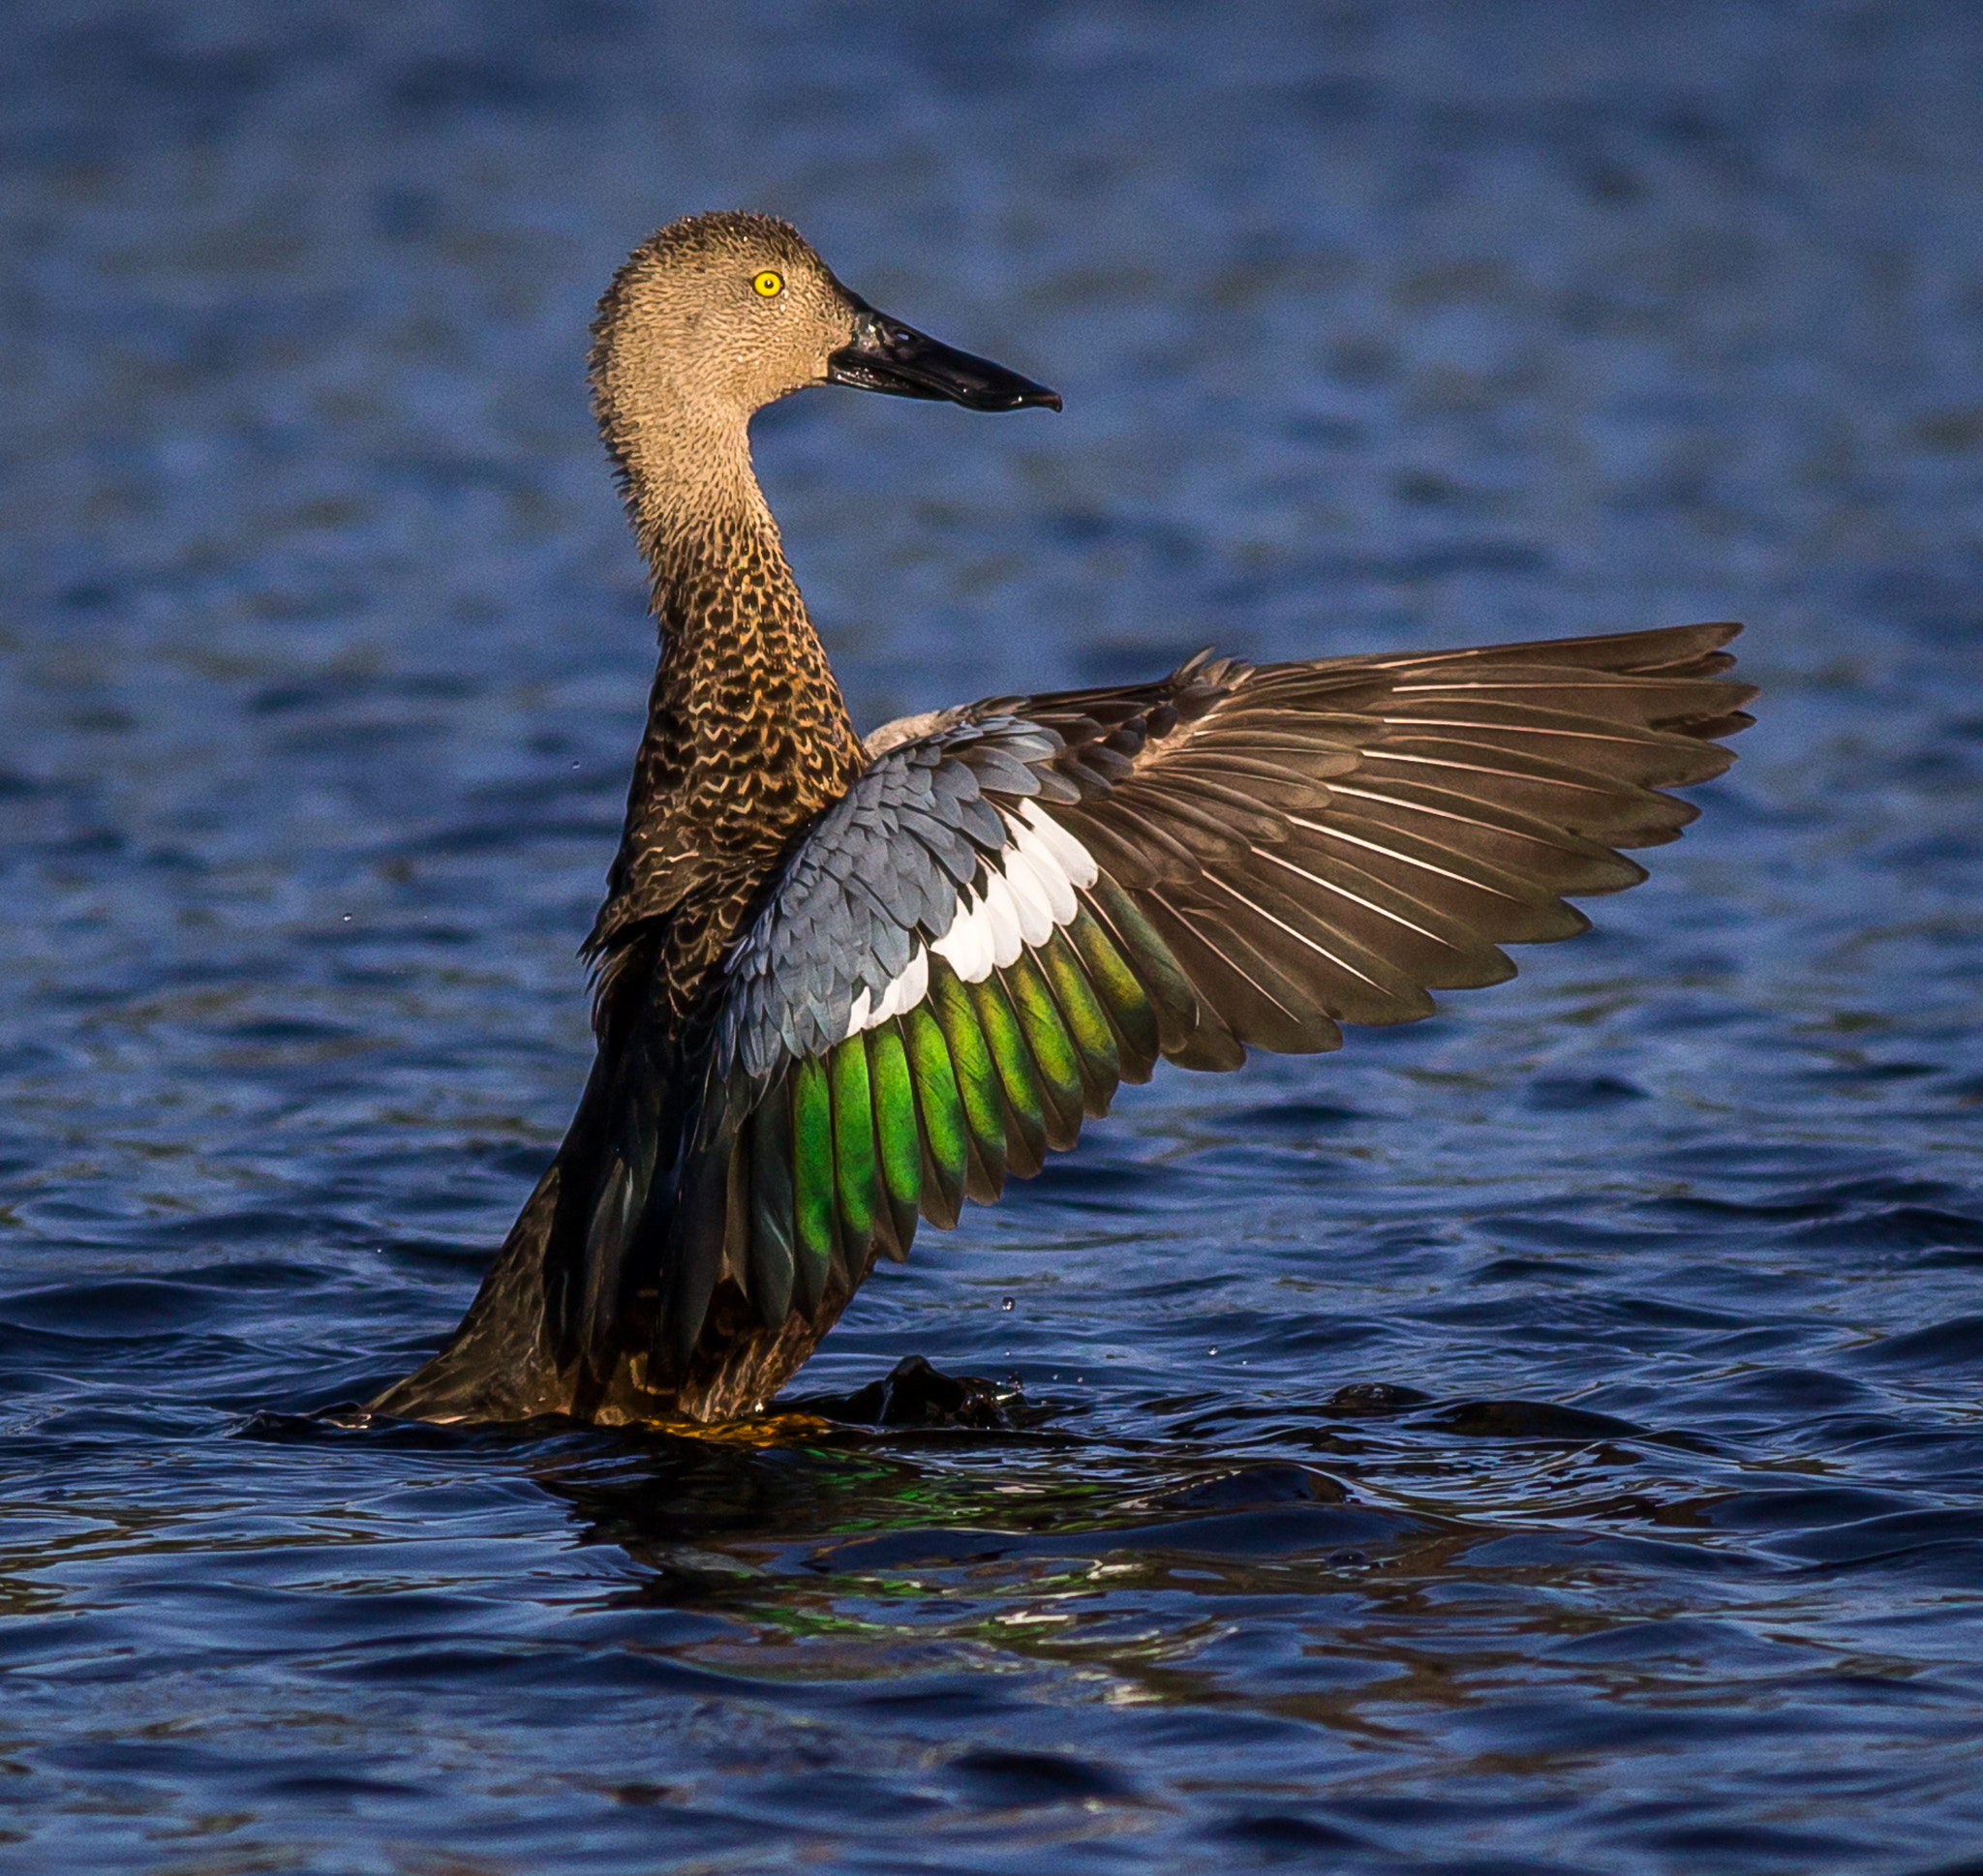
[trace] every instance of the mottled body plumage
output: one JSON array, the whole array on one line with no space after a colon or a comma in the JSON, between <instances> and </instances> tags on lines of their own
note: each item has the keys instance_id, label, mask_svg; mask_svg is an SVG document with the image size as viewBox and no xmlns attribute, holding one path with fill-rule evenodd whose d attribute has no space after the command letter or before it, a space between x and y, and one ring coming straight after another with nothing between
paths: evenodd
<instances>
[{"instance_id":1,"label":"mottled body plumage","mask_svg":"<svg viewBox=\"0 0 1983 1876\"><path fill-rule=\"evenodd\" d=\"M1615 850L1671 839L1694 810L1660 791L1720 773L1749 688L1724 679L1726 625L1550 643L1266 666L1198 658L1158 683L968 705L856 736L750 469L745 425L761 403L822 378L995 408L1053 401L1053 393L898 326L846 293L789 228L752 217L704 217L663 231L631 258L603 301L592 369L600 422L652 571L661 651L621 844L586 952L596 967L597 1061L567 1136L451 1342L374 1406L433 1418L734 1416L769 1399L833 1323L879 1256L905 1256L920 1217L942 1227L1041 1165L1161 1059L1203 1070L1238 1067L1249 1046L1302 1052L1338 1046L1341 1022L1393 1023L1428 1014L1431 989L1495 982L1513 972L1500 945L1565 937L1585 925L1565 895L1619 891L1644 875Z\"/></svg>"}]
</instances>

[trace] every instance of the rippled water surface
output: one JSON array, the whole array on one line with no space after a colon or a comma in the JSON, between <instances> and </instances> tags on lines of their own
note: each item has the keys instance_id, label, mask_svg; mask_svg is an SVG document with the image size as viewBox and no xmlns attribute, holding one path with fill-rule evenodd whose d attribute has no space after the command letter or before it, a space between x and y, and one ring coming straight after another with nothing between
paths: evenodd
<instances>
[{"instance_id":1,"label":"rippled water surface","mask_svg":"<svg viewBox=\"0 0 1983 1876\"><path fill-rule=\"evenodd\" d=\"M39 1871L1123 1870L1952 1871L1983 1848L1983 14L1955 5L648 7L603 0L94 7L16 0L0 49L0 1858ZM1059 420L809 393L760 421L761 469L858 714L1159 671L1202 643L1278 657L1739 615L1764 714L1693 832L1577 943L1524 954L1522 979L1327 1057L1133 1090L1075 1157L871 1283L799 1391L856 1389L906 1355L1022 1385L1043 1417L1015 1435L838 1426L792 1414L717 1437L365 1426L336 1414L432 1349L561 1133L589 1059L577 943L603 880L653 652L640 578L586 414L579 362L592 300L625 249L661 219L722 203L787 212L877 304L1060 386Z\"/></svg>"}]
</instances>

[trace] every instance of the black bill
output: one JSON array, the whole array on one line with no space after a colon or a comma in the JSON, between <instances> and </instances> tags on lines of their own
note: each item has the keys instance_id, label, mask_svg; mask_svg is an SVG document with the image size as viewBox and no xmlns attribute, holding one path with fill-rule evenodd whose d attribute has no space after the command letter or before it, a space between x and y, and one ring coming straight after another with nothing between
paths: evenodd
<instances>
[{"instance_id":1,"label":"black bill","mask_svg":"<svg viewBox=\"0 0 1983 1876\"><path fill-rule=\"evenodd\" d=\"M1035 406L1061 409L1060 394L991 361L946 346L858 301L853 341L829 356L827 381L899 396L951 401L975 410L1001 411Z\"/></svg>"}]
</instances>

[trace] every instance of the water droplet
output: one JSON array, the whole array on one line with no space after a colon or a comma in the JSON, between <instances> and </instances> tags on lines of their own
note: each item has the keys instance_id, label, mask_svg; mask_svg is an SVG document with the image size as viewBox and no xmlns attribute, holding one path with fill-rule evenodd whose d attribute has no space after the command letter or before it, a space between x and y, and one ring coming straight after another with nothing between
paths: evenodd
<instances>
[{"instance_id":1,"label":"water droplet","mask_svg":"<svg viewBox=\"0 0 1983 1876\"><path fill-rule=\"evenodd\" d=\"M1015 1309L1015 1300L1012 1296L1002 1298L1000 1307L1002 1312L1009 1313Z\"/></svg>"}]
</instances>

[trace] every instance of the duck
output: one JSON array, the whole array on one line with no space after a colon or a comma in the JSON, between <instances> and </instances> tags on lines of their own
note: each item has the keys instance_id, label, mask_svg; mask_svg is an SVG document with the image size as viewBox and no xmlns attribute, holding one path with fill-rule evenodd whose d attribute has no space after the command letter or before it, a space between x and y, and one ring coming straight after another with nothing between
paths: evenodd
<instances>
[{"instance_id":1,"label":"duck","mask_svg":"<svg viewBox=\"0 0 1983 1876\"><path fill-rule=\"evenodd\" d=\"M367 1404L373 1414L440 1422L722 1423L759 1414L799 1370L881 1259L904 1260L921 1222L942 1229L1041 1166L1158 1066L1236 1071L1252 1050L1312 1054L1340 1046L1344 1025L1403 1023L1431 1014L1434 990L1496 983L1515 974L1503 946L1562 940L1589 927L1571 898L1622 891L1647 876L1624 851L1671 841L1698 810L1667 791L1720 775L1754 687L1728 678L1733 622L1703 623L1477 648L1259 663L1203 652L1149 682L966 702L857 732L753 470L747 427L757 410L801 389L827 384L993 412L1061 408L1055 390L884 315L845 286L790 224L749 212L679 219L636 248L600 300L589 361L593 407L649 577L659 650L617 854L589 937L595 1056L569 1127L456 1328L431 1359Z\"/></svg>"}]
</instances>

